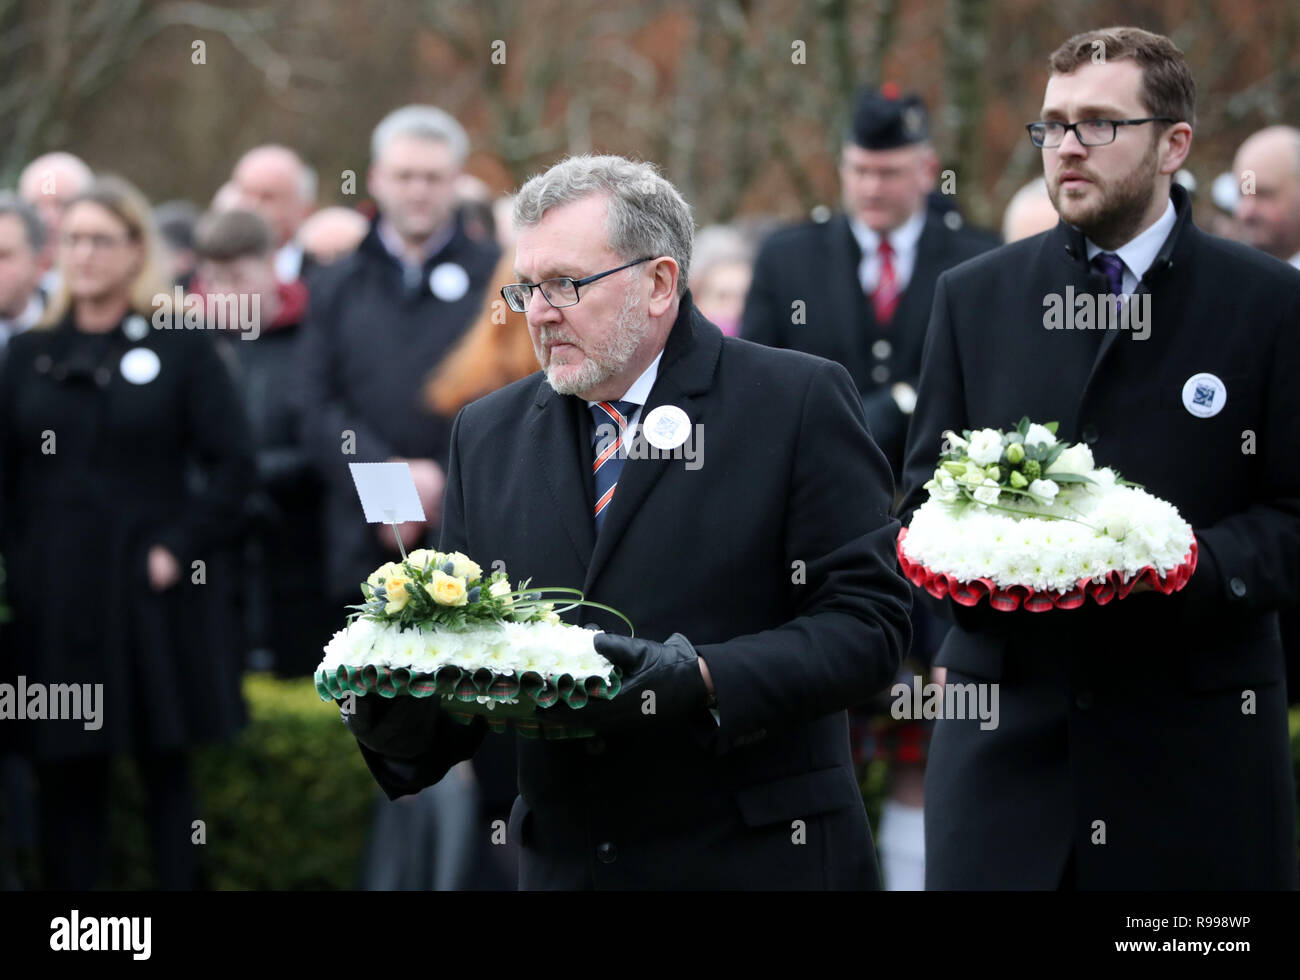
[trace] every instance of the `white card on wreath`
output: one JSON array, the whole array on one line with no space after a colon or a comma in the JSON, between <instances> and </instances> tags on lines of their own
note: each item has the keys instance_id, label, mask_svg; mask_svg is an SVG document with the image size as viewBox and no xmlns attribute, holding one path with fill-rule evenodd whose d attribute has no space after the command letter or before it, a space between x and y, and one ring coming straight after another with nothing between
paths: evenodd
<instances>
[{"instance_id":1,"label":"white card on wreath","mask_svg":"<svg viewBox=\"0 0 1300 980\"><path fill-rule=\"evenodd\" d=\"M408 464L403 462L387 463L350 463L349 467L362 505L366 521L372 523L426 522L426 517Z\"/></svg>"}]
</instances>

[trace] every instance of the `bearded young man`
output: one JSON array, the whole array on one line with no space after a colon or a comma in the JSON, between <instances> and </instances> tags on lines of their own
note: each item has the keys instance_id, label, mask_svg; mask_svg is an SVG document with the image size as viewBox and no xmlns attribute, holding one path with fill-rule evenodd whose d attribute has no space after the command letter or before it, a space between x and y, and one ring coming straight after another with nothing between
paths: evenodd
<instances>
[{"instance_id":1,"label":"bearded young man","mask_svg":"<svg viewBox=\"0 0 1300 980\"><path fill-rule=\"evenodd\" d=\"M851 767L846 709L887 686L909 641L910 591L894 567L891 476L885 458L868 435L859 398L846 369L828 360L726 337L695 310L686 285L694 237L689 205L650 165L610 156L569 158L526 183L515 199L517 282L501 290L510 307L525 314L542 371L468 405L453 426L440 545L544 586L571 586L629 616L638 638L626 638L616 618L599 610L568 613L569 621L601 625L595 648L623 670L623 690L612 701L587 703L578 718L597 738L519 741L520 792L507 832L520 846L523 889L831 889L879 887L878 871L862 798ZM347 721L380 785L393 799L435 782L483 743L485 723L461 728L427 700L363 698ZM679 437L707 428L707 451L700 460L626 453L640 421L660 433L674 419ZM621 431L616 452L599 435L609 424Z\"/></svg>"},{"instance_id":2,"label":"bearded young man","mask_svg":"<svg viewBox=\"0 0 1300 980\"><path fill-rule=\"evenodd\" d=\"M1123 26L1070 37L1052 56L1040 120L1029 127L1061 225L958 266L939 278L904 473L904 521L923 500L945 429L1007 428L1022 416L1059 423L1059 437L1089 446L1099 462L1177 505L1196 533L1200 562L1185 590L1170 597L1149 590L1103 606L1035 613L947 606L956 623L936 658L952 683L1000 684L1000 725L981 731L978 720L939 720L926 779L927 887L941 889L1187 889L1294 888L1297 882L1294 793L1277 610L1295 602L1300 582L1300 396L1291 374L1300 357L1300 271L1196 228L1186 193L1170 179L1188 156L1194 125L1194 84L1180 51L1165 37ZM1043 310L1067 292L1149 294L1150 331L1046 328Z\"/></svg>"}]
</instances>

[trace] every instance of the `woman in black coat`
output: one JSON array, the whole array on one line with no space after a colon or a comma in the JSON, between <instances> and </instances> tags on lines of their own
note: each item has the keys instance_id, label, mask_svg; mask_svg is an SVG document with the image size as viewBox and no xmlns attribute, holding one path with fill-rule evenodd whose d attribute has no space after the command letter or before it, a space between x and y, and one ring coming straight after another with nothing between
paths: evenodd
<instances>
[{"instance_id":1,"label":"woman in black coat","mask_svg":"<svg viewBox=\"0 0 1300 980\"><path fill-rule=\"evenodd\" d=\"M199 742L229 738L246 721L238 687L239 659L232 602L237 584L228 552L252 473L249 431L232 376L230 359L211 335L171 319L169 290L158 272L154 231L145 200L130 184L110 178L99 181L67 205L59 245L63 284L42 325L14 338L0 378L0 541L6 561L14 630L1 681L82 685L82 717L21 722L22 741L36 766L49 887L92 888L101 882L106 840L110 758L123 752L135 755L147 792L160 883L163 888L193 888L197 864L193 821L201 819L189 784L188 749Z\"/></svg>"}]
</instances>

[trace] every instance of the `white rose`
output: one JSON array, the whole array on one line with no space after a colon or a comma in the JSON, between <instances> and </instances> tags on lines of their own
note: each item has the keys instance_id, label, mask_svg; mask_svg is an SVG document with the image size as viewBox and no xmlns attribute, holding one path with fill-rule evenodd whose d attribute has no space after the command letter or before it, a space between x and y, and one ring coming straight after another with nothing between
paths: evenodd
<instances>
[{"instance_id":1,"label":"white rose","mask_svg":"<svg viewBox=\"0 0 1300 980\"><path fill-rule=\"evenodd\" d=\"M1064 450L1046 471L1048 473L1065 473L1086 475L1091 473L1095 467L1094 458L1089 447L1084 444L1076 444Z\"/></svg>"},{"instance_id":2,"label":"white rose","mask_svg":"<svg viewBox=\"0 0 1300 980\"><path fill-rule=\"evenodd\" d=\"M974 461L982 466L986 466L995 463L1000 459L1002 452L1002 437L999 431L991 429L982 429L973 433L966 454Z\"/></svg>"},{"instance_id":3,"label":"white rose","mask_svg":"<svg viewBox=\"0 0 1300 980\"><path fill-rule=\"evenodd\" d=\"M1060 489L1055 481L1048 479L1036 479L1029 484L1027 491L1033 499L1045 505L1051 505Z\"/></svg>"},{"instance_id":4,"label":"white rose","mask_svg":"<svg viewBox=\"0 0 1300 980\"><path fill-rule=\"evenodd\" d=\"M986 479L983 485L979 487L974 491L973 496L978 503L987 505L996 503L1000 493L1000 488L997 482L990 479Z\"/></svg>"},{"instance_id":5,"label":"white rose","mask_svg":"<svg viewBox=\"0 0 1300 980\"><path fill-rule=\"evenodd\" d=\"M1124 514L1116 514L1109 517L1105 525L1107 536L1117 541L1121 541L1125 539L1131 529L1129 520Z\"/></svg>"},{"instance_id":6,"label":"white rose","mask_svg":"<svg viewBox=\"0 0 1300 980\"><path fill-rule=\"evenodd\" d=\"M492 584L488 590L490 596L494 598L499 598L508 595L512 590L509 581L504 579Z\"/></svg>"},{"instance_id":7,"label":"white rose","mask_svg":"<svg viewBox=\"0 0 1300 980\"><path fill-rule=\"evenodd\" d=\"M941 480L933 481L934 485L930 487L930 497L948 504L957 500L959 496L957 481L950 475L945 473Z\"/></svg>"},{"instance_id":8,"label":"white rose","mask_svg":"<svg viewBox=\"0 0 1300 980\"><path fill-rule=\"evenodd\" d=\"M1026 446L1042 444L1049 446L1055 445L1057 441L1056 437L1047 429L1042 425L1035 423L1031 423L1024 438L1024 442Z\"/></svg>"}]
</instances>

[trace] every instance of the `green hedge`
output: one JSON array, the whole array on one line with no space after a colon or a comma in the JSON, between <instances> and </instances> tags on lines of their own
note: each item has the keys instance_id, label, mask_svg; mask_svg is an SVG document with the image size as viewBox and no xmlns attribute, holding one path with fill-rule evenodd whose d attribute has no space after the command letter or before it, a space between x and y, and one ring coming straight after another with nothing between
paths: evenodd
<instances>
[{"instance_id":1,"label":"green hedge","mask_svg":"<svg viewBox=\"0 0 1300 980\"><path fill-rule=\"evenodd\" d=\"M263 674L248 674L243 685L252 721L232 745L205 748L194 755L194 777L207 836L202 859L208 887L219 889L284 890L354 889L377 787L335 709L319 700L310 680L280 681ZM156 887L144 824L140 783L130 763L122 761L113 793L111 889L139 889ZM872 825L876 826L886 785L884 764L874 763L864 768L861 785ZM1300 785L1300 708L1291 712L1292 750Z\"/></svg>"},{"instance_id":2,"label":"green hedge","mask_svg":"<svg viewBox=\"0 0 1300 980\"><path fill-rule=\"evenodd\" d=\"M206 821L203 865L207 886L216 889L271 890L354 888L377 786L336 710L320 700L310 680L281 681L265 674L247 674L243 686L252 722L231 745L204 747L193 755L193 775L200 808L195 818ZM110 874L112 889L156 888L143 813L142 787L132 765L123 759L116 774L111 831L113 846Z\"/></svg>"}]
</instances>

